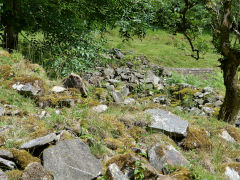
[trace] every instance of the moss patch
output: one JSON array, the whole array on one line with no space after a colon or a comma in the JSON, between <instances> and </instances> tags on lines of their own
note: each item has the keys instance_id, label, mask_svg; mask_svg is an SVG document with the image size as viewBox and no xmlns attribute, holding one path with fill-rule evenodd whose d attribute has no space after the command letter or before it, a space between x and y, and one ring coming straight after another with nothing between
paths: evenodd
<instances>
[{"instance_id":1,"label":"moss patch","mask_svg":"<svg viewBox=\"0 0 240 180\"><path fill-rule=\"evenodd\" d=\"M13 148L14 149L10 149L10 150L12 153L14 157L14 160L18 166L22 169L25 169L29 163L36 162L42 163L40 162L42 161L38 158L32 156L31 154L24 150L20 150Z\"/></svg>"},{"instance_id":2,"label":"moss patch","mask_svg":"<svg viewBox=\"0 0 240 180\"><path fill-rule=\"evenodd\" d=\"M191 173L188 169L184 168L180 167L182 168L178 168L171 174L170 175L172 178L182 180L190 180L191 178Z\"/></svg>"},{"instance_id":3,"label":"moss patch","mask_svg":"<svg viewBox=\"0 0 240 180\"><path fill-rule=\"evenodd\" d=\"M0 78L3 78L4 80L8 79L13 76L14 76L14 73L10 65L6 64L5 64L1 66L0 67Z\"/></svg>"},{"instance_id":4,"label":"moss patch","mask_svg":"<svg viewBox=\"0 0 240 180\"><path fill-rule=\"evenodd\" d=\"M189 127L188 132L188 133L187 137L183 139L182 143L184 148L190 150L188 149L203 148L210 148L212 144L206 132L203 128L195 127Z\"/></svg>"},{"instance_id":5,"label":"moss patch","mask_svg":"<svg viewBox=\"0 0 240 180\"><path fill-rule=\"evenodd\" d=\"M116 150L121 147L124 146L124 143L117 139L111 138L108 138L104 139L104 145L105 145L109 148L113 150Z\"/></svg>"},{"instance_id":6,"label":"moss patch","mask_svg":"<svg viewBox=\"0 0 240 180\"><path fill-rule=\"evenodd\" d=\"M9 180L22 180L22 176L23 172L19 170L10 170L12 171L7 171L6 174L8 176Z\"/></svg>"}]
</instances>

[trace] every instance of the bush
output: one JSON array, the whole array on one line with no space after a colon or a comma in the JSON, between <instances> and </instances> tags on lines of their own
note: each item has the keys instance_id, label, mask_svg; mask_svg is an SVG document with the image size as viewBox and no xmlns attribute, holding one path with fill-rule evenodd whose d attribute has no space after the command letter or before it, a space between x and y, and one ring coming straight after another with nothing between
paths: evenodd
<instances>
[{"instance_id":1,"label":"bush","mask_svg":"<svg viewBox=\"0 0 240 180\"><path fill-rule=\"evenodd\" d=\"M29 35L25 38L22 39L20 46L20 51L22 51L24 55L34 63L37 63L41 65L46 69L48 74L52 77L60 77L68 75L72 72L80 74L80 73L88 71L93 67L100 63L101 63L101 55L100 57L101 52L104 52L103 44L105 43L104 39L95 38L92 33L88 33L80 35L72 36L72 40L68 40L64 42L58 43L55 39L49 38L45 38L39 33L35 35ZM26 39L30 36L30 40Z\"/></svg>"}]
</instances>

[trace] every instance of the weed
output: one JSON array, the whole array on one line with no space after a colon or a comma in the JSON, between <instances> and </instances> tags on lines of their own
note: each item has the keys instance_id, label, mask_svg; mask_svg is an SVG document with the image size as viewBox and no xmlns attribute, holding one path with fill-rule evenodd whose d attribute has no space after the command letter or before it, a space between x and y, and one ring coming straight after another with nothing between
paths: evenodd
<instances>
[{"instance_id":1,"label":"weed","mask_svg":"<svg viewBox=\"0 0 240 180\"><path fill-rule=\"evenodd\" d=\"M144 172L146 168L143 161L139 161L139 160L135 162L134 176L136 180L143 180L144 178Z\"/></svg>"}]
</instances>

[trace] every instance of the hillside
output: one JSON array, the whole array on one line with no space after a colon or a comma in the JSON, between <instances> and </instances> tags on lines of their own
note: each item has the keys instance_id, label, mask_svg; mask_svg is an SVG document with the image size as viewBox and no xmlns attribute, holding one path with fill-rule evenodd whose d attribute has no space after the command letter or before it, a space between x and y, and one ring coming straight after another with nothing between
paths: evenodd
<instances>
[{"instance_id":1,"label":"hillside","mask_svg":"<svg viewBox=\"0 0 240 180\"><path fill-rule=\"evenodd\" d=\"M168 46L166 51L160 51L152 47L164 48L169 39L159 41L157 35L152 35L141 43L133 42L127 45L123 45L117 40L111 46L134 52L134 54L126 55L125 59L121 60L116 59L106 67L98 67L95 71L80 75L72 74L62 80L50 80L42 67L27 60L17 53L10 54L5 51L0 50L0 117L1 123L0 127L1 147L0 152L1 176L11 179L29 179L40 178L51 179L54 175L55 179L141 179L233 179L239 177L240 139L240 129L215 119L223 100L223 87L220 73L204 81L199 77L183 77L175 73L172 73L162 66L178 67L212 67L217 64L217 56L209 52L204 57L197 66L190 57L185 59L190 63L181 60L183 50L172 49ZM154 38L163 45L155 44ZM145 45L152 48L145 49Z\"/></svg>"}]
</instances>

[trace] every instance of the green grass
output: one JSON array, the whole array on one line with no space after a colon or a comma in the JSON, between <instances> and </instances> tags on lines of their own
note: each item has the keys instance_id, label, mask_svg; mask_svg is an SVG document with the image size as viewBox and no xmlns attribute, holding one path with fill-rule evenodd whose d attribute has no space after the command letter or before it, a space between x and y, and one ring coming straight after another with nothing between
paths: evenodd
<instances>
[{"instance_id":1,"label":"green grass","mask_svg":"<svg viewBox=\"0 0 240 180\"><path fill-rule=\"evenodd\" d=\"M197 67L202 68L208 68L206 67L216 68L218 64L218 60L219 56L218 54L214 53L214 49L211 43L211 36L206 34L201 36L201 40L205 42L208 47L206 54L201 54L201 58L197 61L190 56L191 52L190 47L188 43L185 39L182 34L172 35L167 32L162 30L154 31L148 30L146 37L142 40L135 38L131 40L123 42L119 36L117 30L113 30L107 33L106 32L106 37L109 41L106 46L108 48L118 48L129 52L132 51L134 55L146 55L152 62L166 67L191 68Z\"/></svg>"},{"instance_id":2,"label":"green grass","mask_svg":"<svg viewBox=\"0 0 240 180\"><path fill-rule=\"evenodd\" d=\"M208 86L213 88L218 91L223 92L225 89L223 77L222 73L216 70L214 75L209 74L207 78L203 78L202 76L184 75L179 74L174 72L172 73L172 77L168 78L167 82L168 81L170 83L175 83L173 84L180 83L186 83L191 85L195 87L202 88L206 87Z\"/></svg>"}]
</instances>

